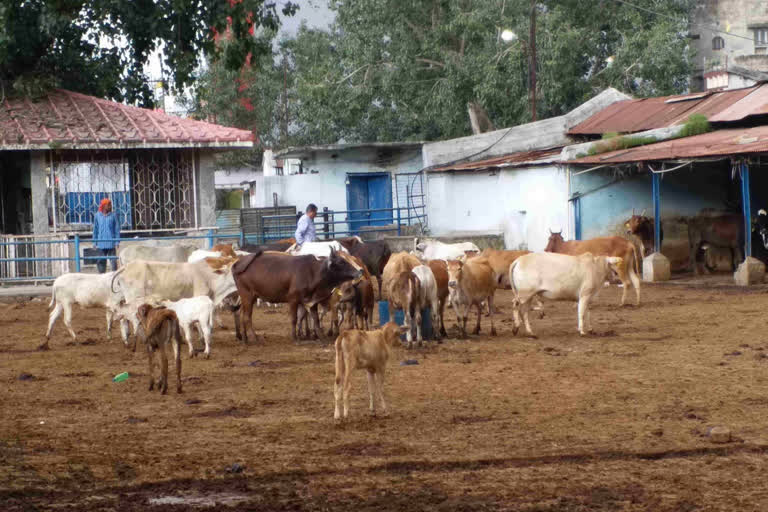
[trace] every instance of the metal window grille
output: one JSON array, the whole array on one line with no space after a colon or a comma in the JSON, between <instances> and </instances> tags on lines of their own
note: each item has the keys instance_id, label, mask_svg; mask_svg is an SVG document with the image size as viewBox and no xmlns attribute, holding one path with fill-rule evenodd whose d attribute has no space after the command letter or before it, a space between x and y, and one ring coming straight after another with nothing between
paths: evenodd
<instances>
[{"instance_id":1,"label":"metal window grille","mask_svg":"<svg viewBox=\"0 0 768 512\"><path fill-rule=\"evenodd\" d=\"M713 38L712 42L712 46L713 50L719 50L724 48L725 46L725 42L723 38L719 36L717 36Z\"/></svg>"},{"instance_id":2,"label":"metal window grille","mask_svg":"<svg viewBox=\"0 0 768 512\"><path fill-rule=\"evenodd\" d=\"M414 218L403 222L405 224L426 224L426 199L423 182L423 173L417 172L415 173L399 173L395 175L395 202L398 208L406 208L407 214L405 217L418 216L418 219Z\"/></svg>"},{"instance_id":3,"label":"metal window grille","mask_svg":"<svg viewBox=\"0 0 768 512\"><path fill-rule=\"evenodd\" d=\"M759 29L755 29L754 33L755 39L755 44L760 46L764 46L768 45L768 28L761 28Z\"/></svg>"},{"instance_id":4,"label":"metal window grille","mask_svg":"<svg viewBox=\"0 0 768 512\"><path fill-rule=\"evenodd\" d=\"M122 230L141 230L194 227L196 211L194 197L194 154L188 151L158 150L127 152L54 152L51 157L51 173L48 178L48 188L51 204L51 222L54 233L89 229L101 200L107 196L113 202L113 210L120 220Z\"/></svg>"}]
</instances>

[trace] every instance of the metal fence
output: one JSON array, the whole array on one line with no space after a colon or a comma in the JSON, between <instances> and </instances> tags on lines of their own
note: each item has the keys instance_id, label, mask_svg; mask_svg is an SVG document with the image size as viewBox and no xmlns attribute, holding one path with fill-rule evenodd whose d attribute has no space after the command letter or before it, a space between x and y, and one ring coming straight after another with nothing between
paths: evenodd
<instances>
[{"instance_id":1,"label":"metal fence","mask_svg":"<svg viewBox=\"0 0 768 512\"><path fill-rule=\"evenodd\" d=\"M5 235L0 238L0 283L27 282L37 282L50 281L67 272L82 272L87 265L95 265L98 260L116 260L117 256L90 255L88 247L92 242L91 238L75 233L44 236L15 236ZM240 239L240 234L217 234L215 229L208 229L201 234L154 237L137 237L113 239L104 239L104 241L113 241L123 244L131 244L139 242L150 242L160 245L181 240L191 241L209 248L219 241L230 242Z\"/></svg>"},{"instance_id":2,"label":"metal fence","mask_svg":"<svg viewBox=\"0 0 768 512\"><path fill-rule=\"evenodd\" d=\"M331 210L324 208L318 212L315 222L318 239L328 240L343 236L361 235L365 239L368 234L373 234L377 232L386 232L400 236L405 226L417 226L421 233L426 226L426 207L409 205L405 207L358 210ZM296 215L268 215L263 217L264 221L260 239L264 241L271 241L293 237L298 220Z\"/></svg>"}]
</instances>

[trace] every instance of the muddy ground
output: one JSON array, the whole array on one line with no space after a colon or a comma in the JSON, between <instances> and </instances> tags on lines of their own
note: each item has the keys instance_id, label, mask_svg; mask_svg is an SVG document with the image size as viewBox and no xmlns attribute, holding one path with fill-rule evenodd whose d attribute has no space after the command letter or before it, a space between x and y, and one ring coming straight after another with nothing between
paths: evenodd
<instances>
[{"instance_id":1,"label":"muddy ground","mask_svg":"<svg viewBox=\"0 0 768 512\"><path fill-rule=\"evenodd\" d=\"M676 284L644 285L641 308L618 308L618 288L604 289L592 310L596 337L576 336L576 310L571 303L546 303L546 318L533 320L539 339L511 337L510 292L499 292L498 337L479 336L418 350L396 349L384 389L390 408L389 417L368 416L365 376L357 372L349 422L333 424L333 353L329 345L290 342L286 310L256 310L254 324L266 332L266 340L246 347L235 341L232 330L217 330L210 359L183 359L183 394L176 395L173 375L167 397L147 391L146 356L126 350L118 340L106 341L102 310L76 310L73 320L80 340L72 343L62 325L56 327L49 352L35 351L45 329L47 300L0 305L0 510L342 510L378 510L663 511L766 511L768 460L768 292L766 288L701 287ZM716 425L731 429L732 442L716 445L706 433ZM127 370L129 380L113 384L112 377ZM404 359L417 359L419 365L400 366Z\"/></svg>"}]
</instances>

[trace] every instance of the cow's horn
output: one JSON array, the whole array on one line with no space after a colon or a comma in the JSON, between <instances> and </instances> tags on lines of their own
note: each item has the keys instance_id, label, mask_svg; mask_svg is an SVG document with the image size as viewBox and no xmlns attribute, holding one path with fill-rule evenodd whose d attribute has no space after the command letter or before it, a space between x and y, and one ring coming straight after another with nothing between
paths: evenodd
<instances>
[{"instance_id":1,"label":"cow's horn","mask_svg":"<svg viewBox=\"0 0 768 512\"><path fill-rule=\"evenodd\" d=\"M645 216L646 214L647 209L644 209L641 214L640 216Z\"/></svg>"},{"instance_id":2,"label":"cow's horn","mask_svg":"<svg viewBox=\"0 0 768 512\"><path fill-rule=\"evenodd\" d=\"M550 235L554 234L551 229L552 228L548 228L548 229L550 233Z\"/></svg>"}]
</instances>

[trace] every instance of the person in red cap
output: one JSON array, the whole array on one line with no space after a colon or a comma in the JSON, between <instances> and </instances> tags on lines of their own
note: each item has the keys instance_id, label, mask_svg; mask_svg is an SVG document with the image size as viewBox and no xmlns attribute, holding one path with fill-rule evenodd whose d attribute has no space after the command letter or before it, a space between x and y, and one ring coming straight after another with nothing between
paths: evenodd
<instances>
[{"instance_id":1,"label":"person in red cap","mask_svg":"<svg viewBox=\"0 0 768 512\"><path fill-rule=\"evenodd\" d=\"M101 201L97 212L94 217L93 228L93 239L94 247L98 249L104 256L115 256L118 245L117 239L120 237L120 224L118 218L112 211L112 203L110 199L104 197ZM97 260L97 266L99 273L106 273L106 258L101 258ZM116 259L109 259L112 271L117 270L117 263Z\"/></svg>"}]
</instances>

